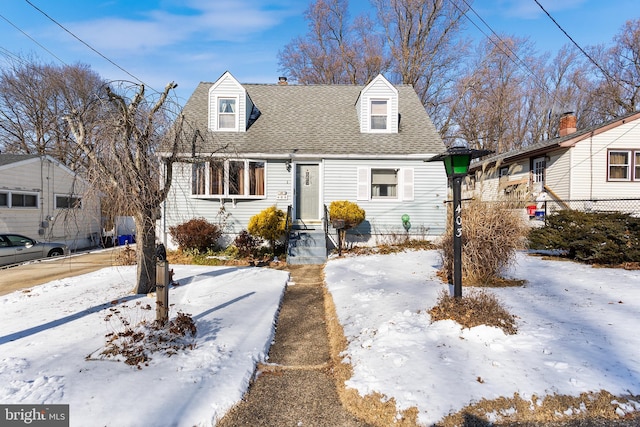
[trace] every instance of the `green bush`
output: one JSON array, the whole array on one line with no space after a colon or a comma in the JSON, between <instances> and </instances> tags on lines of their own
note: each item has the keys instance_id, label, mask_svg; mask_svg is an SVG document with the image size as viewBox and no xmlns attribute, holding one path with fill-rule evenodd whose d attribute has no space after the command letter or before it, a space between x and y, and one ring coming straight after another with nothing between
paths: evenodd
<instances>
[{"instance_id":1,"label":"green bush","mask_svg":"<svg viewBox=\"0 0 640 427\"><path fill-rule=\"evenodd\" d=\"M276 241L283 237L286 232L285 228L286 222L286 213L274 206L265 209L258 214L250 218L248 226L248 232L253 235L261 238L269 242L272 251L275 251L276 247Z\"/></svg>"},{"instance_id":2,"label":"green bush","mask_svg":"<svg viewBox=\"0 0 640 427\"><path fill-rule=\"evenodd\" d=\"M338 228L340 246L344 246L346 239L346 230L357 226L365 220L365 211L355 203L345 200L343 201L332 201L329 207L329 212L330 220L336 228L336 221L342 221L344 225L340 228ZM341 251L343 247L339 247L339 251Z\"/></svg>"},{"instance_id":3,"label":"green bush","mask_svg":"<svg viewBox=\"0 0 640 427\"><path fill-rule=\"evenodd\" d=\"M218 226L207 221L203 218L196 218L181 224L169 227L169 232L174 241L177 243L180 250L194 250L200 252L205 252L215 247L218 240L222 233Z\"/></svg>"},{"instance_id":4,"label":"green bush","mask_svg":"<svg viewBox=\"0 0 640 427\"><path fill-rule=\"evenodd\" d=\"M332 222L336 220L344 220L344 229L354 228L364 221L366 212L355 203L345 200L343 201L332 201L329 207L329 215Z\"/></svg>"},{"instance_id":5,"label":"green bush","mask_svg":"<svg viewBox=\"0 0 640 427\"><path fill-rule=\"evenodd\" d=\"M529 248L534 249L541 249L560 250L566 252L567 257L585 263L615 265L627 262L640 262L640 219L623 213L609 213L587 212L568 210L562 210L548 216L544 227L532 229L529 234Z\"/></svg>"}]
</instances>

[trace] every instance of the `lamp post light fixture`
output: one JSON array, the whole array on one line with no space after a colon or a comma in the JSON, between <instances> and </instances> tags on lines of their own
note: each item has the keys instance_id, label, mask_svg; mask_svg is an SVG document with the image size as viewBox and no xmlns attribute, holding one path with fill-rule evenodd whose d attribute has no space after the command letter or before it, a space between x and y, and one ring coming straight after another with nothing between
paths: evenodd
<instances>
[{"instance_id":1,"label":"lamp post light fixture","mask_svg":"<svg viewBox=\"0 0 640 427\"><path fill-rule=\"evenodd\" d=\"M492 151L486 150L477 150L464 147L449 147L446 152L435 156L425 161L428 162L443 161L448 179L451 180L453 196L453 274L454 296L456 299L462 297L462 241L461 194L461 183L468 173L470 163L472 159L481 157L492 153Z\"/></svg>"}]
</instances>

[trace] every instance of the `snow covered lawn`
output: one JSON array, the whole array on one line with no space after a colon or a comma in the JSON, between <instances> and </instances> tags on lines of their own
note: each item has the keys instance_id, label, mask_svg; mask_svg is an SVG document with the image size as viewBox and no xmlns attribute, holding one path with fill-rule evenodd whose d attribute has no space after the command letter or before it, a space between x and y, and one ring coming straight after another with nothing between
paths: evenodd
<instances>
[{"instance_id":1,"label":"snow covered lawn","mask_svg":"<svg viewBox=\"0 0 640 427\"><path fill-rule=\"evenodd\" d=\"M247 388L257 362L264 361L274 333L273 325L288 278L288 272L269 269L247 268L183 266L174 265L175 278L181 285L170 290L171 318L179 311L192 315L197 327L196 348L170 356L154 353L146 366L141 364L141 369L119 362L98 359L99 350L105 345L105 334L124 330L123 320L134 325L145 319L155 320L155 298L130 294L135 280L135 267L116 267L35 287L29 292L16 292L0 297L0 403L49 404L69 404L71 426L100 426L127 427L211 425L241 399ZM104 320L113 310L121 313ZM149 304L153 310L144 309Z\"/></svg>"},{"instance_id":2,"label":"snow covered lawn","mask_svg":"<svg viewBox=\"0 0 640 427\"><path fill-rule=\"evenodd\" d=\"M500 329L483 326L465 330L453 321L431 322L428 310L435 305L439 291L447 287L435 275L441 259L435 251L420 251L385 255L377 255L338 259L329 262L325 270L328 288L334 299L339 320L343 327L349 344L345 357L353 366L354 375L348 383L363 395L376 391L396 400L399 410L415 406L419 409L419 422L429 425L473 402L502 396L511 397L517 391L523 399L557 393L578 396L581 392L607 390L615 395L640 394L640 272L617 269L597 269L571 262L545 260L521 254L510 276L528 281L524 287L489 289L518 320L517 335L505 335ZM617 413L622 414L634 408L622 404Z\"/></svg>"},{"instance_id":3,"label":"snow covered lawn","mask_svg":"<svg viewBox=\"0 0 640 427\"><path fill-rule=\"evenodd\" d=\"M482 327L462 330L454 321L431 322L427 311L435 304L440 290L447 288L435 275L441 259L434 250L330 259L325 270L327 283L350 345L343 356L353 365L354 375L347 384L364 395L375 391L395 399L400 409L417 406L421 423L430 424L474 401L518 394L525 399L556 393L573 395L602 389L621 395L640 393L640 271L596 269L570 262L548 261L520 254L511 276L527 280L525 287L490 289L518 320L518 334L506 336L498 328ZM154 298L129 294L135 280L134 267L110 268L82 276L56 281L21 292L0 296L0 403L70 404L71 426L210 426L238 401L247 388L257 362L264 362L274 333L273 325L289 273L263 268L207 267L173 265L179 286L170 290L171 316L179 312L191 314L198 328L194 349L171 356L154 352L148 364L137 367L96 357L108 333L124 329L123 320L132 324L155 317ZM640 409L640 402L618 407L619 414ZM120 313L105 320L116 308Z\"/></svg>"}]
</instances>

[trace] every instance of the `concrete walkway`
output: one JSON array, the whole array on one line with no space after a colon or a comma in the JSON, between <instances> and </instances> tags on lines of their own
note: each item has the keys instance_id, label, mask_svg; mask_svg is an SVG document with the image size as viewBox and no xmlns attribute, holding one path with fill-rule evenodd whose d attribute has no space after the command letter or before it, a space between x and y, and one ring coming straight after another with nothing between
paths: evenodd
<instances>
[{"instance_id":1,"label":"concrete walkway","mask_svg":"<svg viewBox=\"0 0 640 427\"><path fill-rule=\"evenodd\" d=\"M332 374L329 340L325 323L322 266L318 265L289 266L291 279L295 284L287 287L279 316L275 338L269 354L269 363L259 367L259 374L242 402L229 412L217 425L221 427L249 426L290 427L365 427L370 425L358 420L344 409L340 402Z\"/></svg>"}]
</instances>

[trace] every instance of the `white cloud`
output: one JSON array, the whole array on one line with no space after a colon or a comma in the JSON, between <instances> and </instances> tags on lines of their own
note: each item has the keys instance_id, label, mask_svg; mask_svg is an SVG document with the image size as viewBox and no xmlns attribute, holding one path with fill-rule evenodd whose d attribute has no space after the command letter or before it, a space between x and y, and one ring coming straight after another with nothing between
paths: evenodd
<instances>
[{"instance_id":1,"label":"white cloud","mask_svg":"<svg viewBox=\"0 0 640 427\"><path fill-rule=\"evenodd\" d=\"M189 13L183 13L161 10L150 10L141 18L109 17L86 21L68 23L64 25L77 36L104 54L114 53L118 54L147 52L193 40L193 43L217 41L237 42L244 41L249 37L268 30L282 23L285 18L298 11L291 7L279 8L269 7L256 1L247 2L226 0L213 2L197 0L186 3Z\"/></svg>"}]
</instances>

